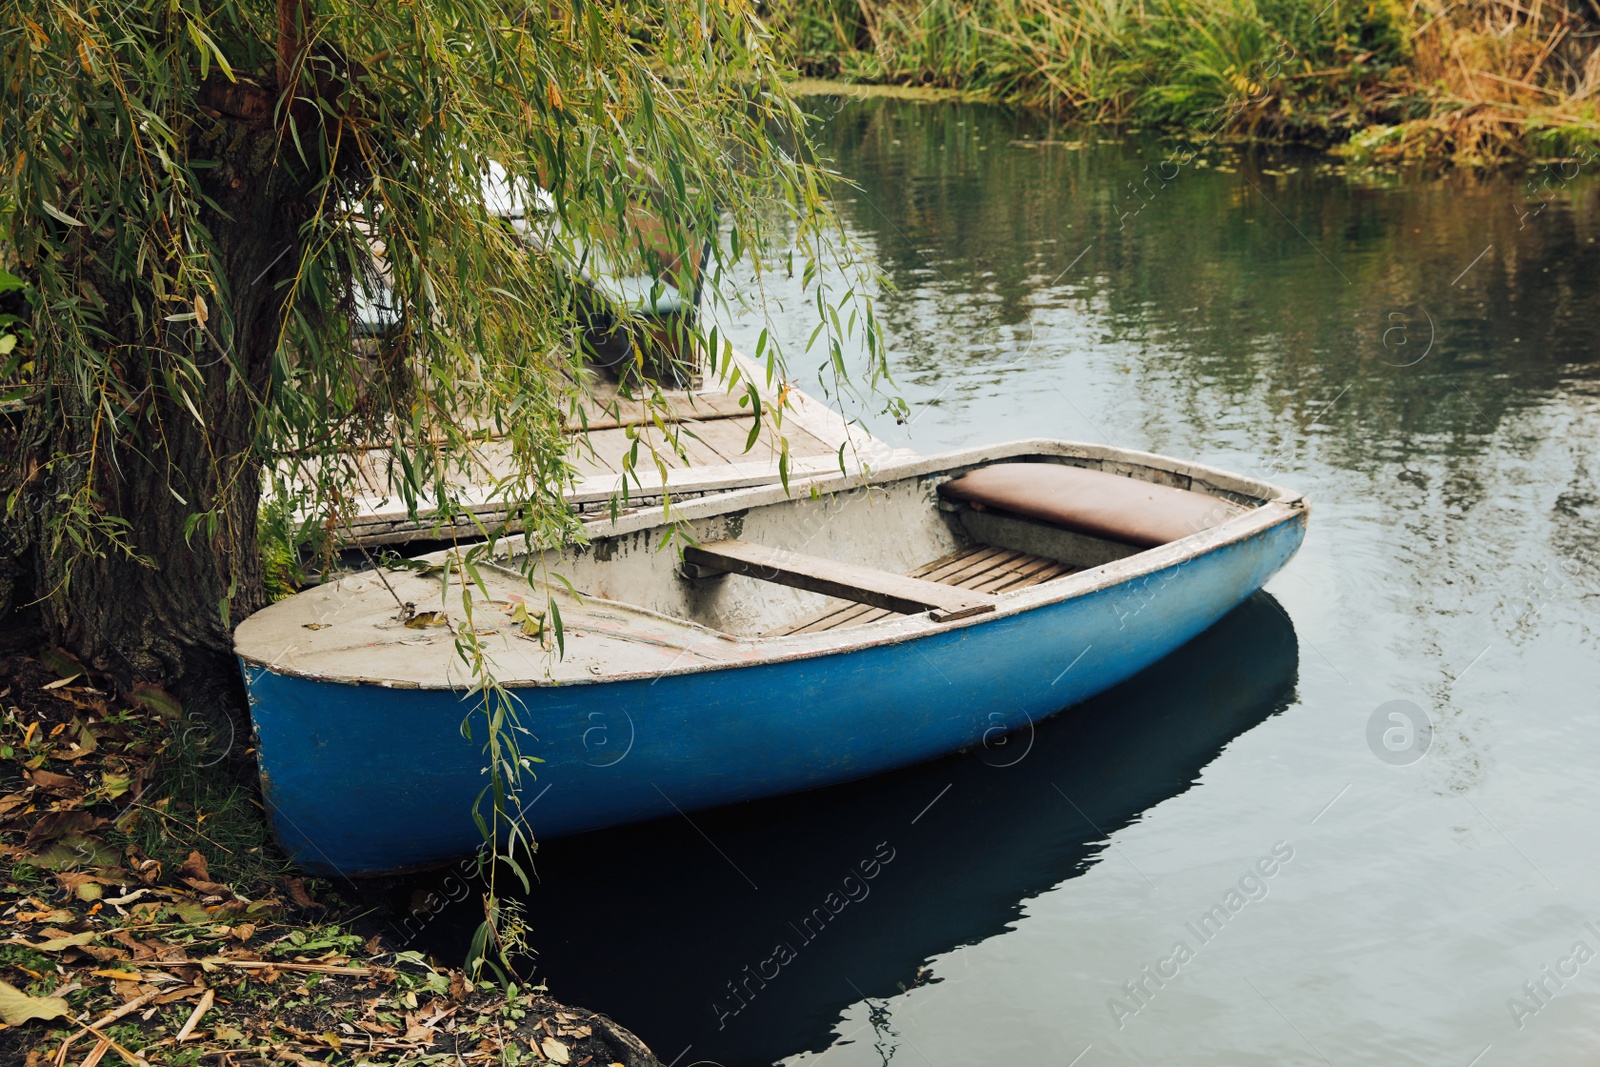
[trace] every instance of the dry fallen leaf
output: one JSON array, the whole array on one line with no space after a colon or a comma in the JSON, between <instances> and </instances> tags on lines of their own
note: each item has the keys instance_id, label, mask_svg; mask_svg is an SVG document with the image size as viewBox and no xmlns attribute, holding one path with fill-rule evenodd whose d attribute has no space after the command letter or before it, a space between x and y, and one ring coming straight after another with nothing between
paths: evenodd
<instances>
[{"instance_id":1,"label":"dry fallen leaf","mask_svg":"<svg viewBox=\"0 0 1600 1067\"><path fill-rule=\"evenodd\" d=\"M565 1065L569 1063L571 1058L567 1045L555 1037L545 1037L540 1045L541 1051L550 1060L557 1064Z\"/></svg>"},{"instance_id":2,"label":"dry fallen leaf","mask_svg":"<svg viewBox=\"0 0 1600 1067\"><path fill-rule=\"evenodd\" d=\"M154 1002L159 1005L164 1005L202 995L208 990L202 986L183 986L185 987L159 995ZM177 981L169 976L160 976L160 981ZM146 979L154 979L155 975L146 975ZM146 989L150 988L147 982Z\"/></svg>"},{"instance_id":3,"label":"dry fallen leaf","mask_svg":"<svg viewBox=\"0 0 1600 1067\"><path fill-rule=\"evenodd\" d=\"M197 850L192 850L189 856L181 865L178 872L180 877L191 878L203 881L210 881L207 862L201 853Z\"/></svg>"},{"instance_id":4,"label":"dry fallen leaf","mask_svg":"<svg viewBox=\"0 0 1600 1067\"><path fill-rule=\"evenodd\" d=\"M98 829L107 821L80 809L64 811L54 811L41 816L30 830L26 840L29 847L34 847L70 834L83 834Z\"/></svg>"},{"instance_id":5,"label":"dry fallen leaf","mask_svg":"<svg viewBox=\"0 0 1600 1067\"><path fill-rule=\"evenodd\" d=\"M52 670L60 677L83 674L85 669L82 663L69 653L59 647L53 646L41 651L38 656L40 662Z\"/></svg>"},{"instance_id":6,"label":"dry fallen leaf","mask_svg":"<svg viewBox=\"0 0 1600 1067\"><path fill-rule=\"evenodd\" d=\"M309 895L301 879L294 877L284 880L291 897L297 905L303 908L319 908L323 906L312 899Z\"/></svg>"},{"instance_id":7,"label":"dry fallen leaf","mask_svg":"<svg viewBox=\"0 0 1600 1067\"><path fill-rule=\"evenodd\" d=\"M42 769L38 769L31 772L30 777L34 784L44 791L60 796L67 796L81 793L82 789L78 781L70 776Z\"/></svg>"},{"instance_id":8,"label":"dry fallen leaf","mask_svg":"<svg viewBox=\"0 0 1600 1067\"><path fill-rule=\"evenodd\" d=\"M81 946L82 951L97 961L102 962L121 962L129 959L129 952L124 949L106 946L90 945Z\"/></svg>"},{"instance_id":9,"label":"dry fallen leaf","mask_svg":"<svg viewBox=\"0 0 1600 1067\"><path fill-rule=\"evenodd\" d=\"M132 951L136 959L150 959L156 956L156 950L135 938L126 929L114 929L109 933L112 939L117 941ZM130 896L144 895L149 890L140 890Z\"/></svg>"},{"instance_id":10,"label":"dry fallen leaf","mask_svg":"<svg viewBox=\"0 0 1600 1067\"><path fill-rule=\"evenodd\" d=\"M69 753L56 753L55 758L66 761L76 761L94 753L98 750L98 738L94 731L88 725L78 725L78 737Z\"/></svg>"},{"instance_id":11,"label":"dry fallen leaf","mask_svg":"<svg viewBox=\"0 0 1600 1067\"><path fill-rule=\"evenodd\" d=\"M418 629L423 629L429 626L447 625L449 616L443 611L426 611L417 613L404 622L407 628Z\"/></svg>"},{"instance_id":12,"label":"dry fallen leaf","mask_svg":"<svg viewBox=\"0 0 1600 1067\"><path fill-rule=\"evenodd\" d=\"M42 911L18 911L14 918L19 922L70 923L76 919L76 915L72 911L64 909L55 909Z\"/></svg>"},{"instance_id":13,"label":"dry fallen leaf","mask_svg":"<svg viewBox=\"0 0 1600 1067\"><path fill-rule=\"evenodd\" d=\"M208 895L208 901L211 896L217 896L225 899L233 897L232 889L224 884L212 882L194 878L182 878L183 882L200 893Z\"/></svg>"},{"instance_id":14,"label":"dry fallen leaf","mask_svg":"<svg viewBox=\"0 0 1600 1067\"><path fill-rule=\"evenodd\" d=\"M57 873L54 877L63 890L74 892L83 886L92 884L97 886L129 884L130 879L114 871L74 871Z\"/></svg>"},{"instance_id":15,"label":"dry fallen leaf","mask_svg":"<svg viewBox=\"0 0 1600 1067\"><path fill-rule=\"evenodd\" d=\"M58 952L68 948L86 945L96 936L94 931L86 931L82 933L61 936L37 943L29 943L25 938L17 937L10 938L8 943L18 944L35 951L46 952Z\"/></svg>"},{"instance_id":16,"label":"dry fallen leaf","mask_svg":"<svg viewBox=\"0 0 1600 1067\"><path fill-rule=\"evenodd\" d=\"M11 1026L18 1025L31 1019L50 1020L66 1016L70 1010L67 1001L58 997L33 997L3 981L0 981L0 1021Z\"/></svg>"},{"instance_id":17,"label":"dry fallen leaf","mask_svg":"<svg viewBox=\"0 0 1600 1067\"><path fill-rule=\"evenodd\" d=\"M103 969L97 969L90 972L94 976L130 981L141 981L145 976L139 972L127 970Z\"/></svg>"}]
</instances>

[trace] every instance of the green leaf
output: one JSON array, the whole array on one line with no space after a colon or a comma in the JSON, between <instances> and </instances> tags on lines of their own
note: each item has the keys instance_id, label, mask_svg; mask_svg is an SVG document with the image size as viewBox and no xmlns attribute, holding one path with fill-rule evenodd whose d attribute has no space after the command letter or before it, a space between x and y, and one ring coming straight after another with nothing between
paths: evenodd
<instances>
[{"instance_id":1,"label":"green leaf","mask_svg":"<svg viewBox=\"0 0 1600 1067\"><path fill-rule=\"evenodd\" d=\"M159 686L148 683L138 683L133 689L132 698L135 702L155 712L165 718L176 720L182 716L183 706L175 697Z\"/></svg>"},{"instance_id":2,"label":"green leaf","mask_svg":"<svg viewBox=\"0 0 1600 1067\"><path fill-rule=\"evenodd\" d=\"M82 221L67 214L46 201L41 201L41 206L45 213L63 223L73 227L81 227L85 225Z\"/></svg>"},{"instance_id":3,"label":"green leaf","mask_svg":"<svg viewBox=\"0 0 1600 1067\"><path fill-rule=\"evenodd\" d=\"M183 922L193 924L209 922L213 917L202 905L188 901L182 901L173 906L173 910Z\"/></svg>"},{"instance_id":4,"label":"green leaf","mask_svg":"<svg viewBox=\"0 0 1600 1067\"><path fill-rule=\"evenodd\" d=\"M521 865L510 855L504 855L500 858L510 868L520 881L524 893L531 893L531 883L528 875Z\"/></svg>"},{"instance_id":5,"label":"green leaf","mask_svg":"<svg viewBox=\"0 0 1600 1067\"><path fill-rule=\"evenodd\" d=\"M71 870L80 868L113 866L120 862L122 857L116 849L97 837L81 834L68 834L33 856L29 862L39 867L55 871Z\"/></svg>"},{"instance_id":6,"label":"green leaf","mask_svg":"<svg viewBox=\"0 0 1600 1067\"><path fill-rule=\"evenodd\" d=\"M552 597L548 602L549 612L552 620L552 624L559 655L564 657L564 626L558 603Z\"/></svg>"}]
</instances>

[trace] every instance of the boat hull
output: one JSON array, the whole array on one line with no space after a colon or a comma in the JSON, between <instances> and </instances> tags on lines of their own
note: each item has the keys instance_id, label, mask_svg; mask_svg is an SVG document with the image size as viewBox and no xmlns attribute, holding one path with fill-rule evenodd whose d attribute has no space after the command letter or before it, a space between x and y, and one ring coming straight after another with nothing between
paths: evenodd
<instances>
[{"instance_id":1,"label":"boat hull","mask_svg":"<svg viewBox=\"0 0 1600 1067\"><path fill-rule=\"evenodd\" d=\"M1003 748L1002 736L1102 692L1176 650L1262 587L1293 556L1304 536L1306 513L1298 511L1270 525L1131 580L977 622L821 655L602 684L516 687L525 754L540 758L523 790L525 827L539 839L824 786L905 766L969 747L988 744L1001 762L1026 756ZM459 691L313 679L243 660L258 740L264 792L279 842L302 867L317 874L352 876L419 868L468 855L483 842L472 811L487 780L480 699ZM463 736L462 722L476 719L472 737Z\"/></svg>"}]
</instances>

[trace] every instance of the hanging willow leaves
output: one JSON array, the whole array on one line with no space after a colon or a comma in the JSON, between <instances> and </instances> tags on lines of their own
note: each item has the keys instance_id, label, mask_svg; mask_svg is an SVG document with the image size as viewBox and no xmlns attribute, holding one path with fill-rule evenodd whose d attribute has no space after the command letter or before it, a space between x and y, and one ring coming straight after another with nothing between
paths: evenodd
<instances>
[{"instance_id":1,"label":"hanging willow leaves","mask_svg":"<svg viewBox=\"0 0 1600 1067\"><path fill-rule=\"evenodd\" d=\"M565 425L580 409L587 386L578 277L597 257L644 273L653 300L704 250L705 293L718 300L733 261L745 257L760 279L777 240L808 266L841 250L842 236L823 199L829 179L806 152L802 117L768 52L768 35L749 0L587 2L275 0L0 0L0 265L28 284L32 354L16 462L0 473L7 538L32 554L34 585L50 635L100 672L164 684L195 709L239 704L228 625L268 602L257 532L265 501L275 522L337 538L364 492L362 457L415 516L435 513L439 531L500 535L466 506L476 447L489 435L501 442L492 495L531 545L574 535ZM463 599L458 649L477 679L477 712L511 726L488 733L490 837L503 841L526 757L519 748L516 711L473 632L468 568L483 547L467 548L442 577ZM676 369L637 362L631 389L655 403ZM698 339L709 360L726 366L725 340ZM769 378L783 377L781 355L764 344Z\"/></svg>"},{"instance_id":2,"label":"hanging willow leaves","mask_svg":"<svg viewBox=\"0 0 1600 1067\"><path fill-rule=\"evenodd\" d=\"M715 301L734 252L759 257L776 235L812 262L840 240L821 195L827 180L804 152L803 121L767 52L767 33L746 1L524 5L490 0L365 4L336 0L114 0L87 7L62 0L12 0L0 6L0 78L10 99L0 116L9 209L7 257L35 289L34 466L3 488L36 499L34 536L51 627L105 669L175 682L204 668L190 653L226 653L220 601L239 619L262 603L254 526L262 494L294 495L297 516L337 528L364 487L356 457L364 454L414 513L437 512L441 529L470 524L459 487L480 476L471 446L491 434L507 449L494 492L536 541L570 534L572 519L560 496L572 477L561 430L585 390L576 275L599 258L645 272L652 297L678 282L708 236L704 291ZM127 609L92 621L76 605L115 590ZM192 598L154 589L177 572L198 577ZM633 388L659 401L657 368L646 367ZM556 227L564 239L530 248L530 232ZM776 377L783 374L775 346L761 345Z\"/></svg>"}]
</instances>

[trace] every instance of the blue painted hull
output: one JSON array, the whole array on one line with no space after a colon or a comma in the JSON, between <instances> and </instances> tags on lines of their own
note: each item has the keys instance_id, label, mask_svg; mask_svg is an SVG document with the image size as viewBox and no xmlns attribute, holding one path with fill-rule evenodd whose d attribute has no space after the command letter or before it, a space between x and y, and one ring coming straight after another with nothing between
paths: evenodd
<instances>
[{"instance_id":1,"label":"blue painted hull","mask_svg":"<svg viewBox=\"0 0 1600 1067\"><path fill-rule=\"evenodd\" d=\"M983 622L812 658L601 684L517 688L523 724L535 735L523 750L543 760L525 791L527 826L538 839L839 783L982 744L1102 692L1179 648L1256 591L1291 558L1304 537L1303 513L1145 577ZM311 680L245 662L264 786L278 840L304 869L324 875L353 875L423 867L470 854L483 840L470 812L485 783L481 723L476 741L463 738L459 726L474 705L460 692Z\"/></svg>"}]
</instances>

